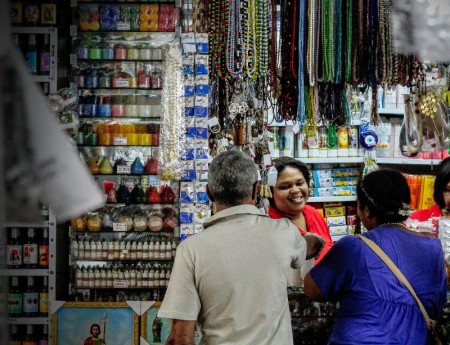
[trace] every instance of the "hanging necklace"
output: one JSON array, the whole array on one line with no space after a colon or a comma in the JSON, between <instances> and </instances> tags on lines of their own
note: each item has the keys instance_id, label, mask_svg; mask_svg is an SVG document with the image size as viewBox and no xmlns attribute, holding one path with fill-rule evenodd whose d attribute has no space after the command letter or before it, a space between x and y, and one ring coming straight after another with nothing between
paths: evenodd
<instances>
[{"instance_id":1,"label":"hanging necklace","mask_svg":"<svg viewBox=\"0 0 450 345\"><path fill-rule=\"evenodd\" d=\"M315 79L318 83L324 81L324 69L325 71L323 59L324 54L323 29L323 0L317 0L316 20L315 31L316 32L315 43L316 44L315 51L316 52L315 59Z\"/></svg>"},{"instance_id":2,"label":"hanging necklace","mask_svg":"<svg viewBox=\"0 0 450 345\"><path fill-rule=\"evenodd\" d=\"M240 75L242 72L243 66L242 61L243 55L244 55L242 51L243 47L242 41L241 10L241 0L229 0L229 7L227 24L227 28L226 61L227 71L229 75L233 76Z\"/></svg>"},{"instance_id":3,"label":"hanging necklace","mask_svg":"<svg viewBox=\"0 0 450 345\"><path fill-rule=\"evenodd\" d=\"M343 26L342 5L342 0L335 0L335 5L336 15L334 16L336 23L336 41L335 64L335 71L334 84L341 84L342 72L342 48L343 50L342 43L343 38L342 35L343 31L342 24Z\"/></svg>"},{"instance_id":4,"label":"hanging necklace","mask_svg":"<svg viewBox=\"0 0 450 345\"><path fill-rule=\"evenodd\" d=\"M307 56L307 72L309 76L309 82L310 86L314 86L315 82L315 57L316 47L315 40L316 34L315 36L316 10L316 0L309 0L308 9L308 38L307 53L306 58Z\"/></svg>"},{"instance_id":5,"label":"hanging necklace","mask_svg":"<svg viewBox=\"0 0 450 345\"><path fill-rule=\"evenodd\" d=\"M306 120L305 95L306 97L305 88L305 36L307 32L306 28L306 24L307 4L308 0L300 0L299 31L298 56L298 96L297 115L297 119L300 124L300 128L304 127Z\"/></svg>"},{"instance_id":6,"label":"hanging necklace","mask_svg":"<svg viewBox=\"0 0 450 345\"><path fill-rule=\"evenodd\" d=\"M258 16L257 27L258 39L259 65L259 75L263 77L268 76L269 70L269 9L267 0L257 0L258 6Z\"/></svg>"},{"instance_id":7,"label":"hanging necklace","mask_svg":"<svg viewBox=\"0 0 450 345\"><path fill-rule=\"evenodd\" d=\"M345 25L346 31L345 54L345 80L347 83L351 83L352 61L353 27L353 0L347 0L345 5L346 11L346 27Z\"/></svg>"}]
</instances>

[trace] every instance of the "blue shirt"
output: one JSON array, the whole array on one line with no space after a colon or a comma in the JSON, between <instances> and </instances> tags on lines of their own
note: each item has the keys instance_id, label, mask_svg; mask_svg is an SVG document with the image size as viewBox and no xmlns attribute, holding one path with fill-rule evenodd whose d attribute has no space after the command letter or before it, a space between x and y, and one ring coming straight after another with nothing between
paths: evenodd
<instances>
[{"instance_id":1,"label":"blue shirt","mask_svg":"<svg viewBox=\"0 0 450 345\"><path fill-rule=\"evenodd\" d=\"M324 297L334 302L340 302L340 306L329 344L369 344L376 345L401 344L420 345L429 343L427 328L424 318L415 300L406 288L398 280L382 260L361 240L353 236L347 236L336 243L320 263L310 271L311 275ZM445 305L447 289L446 271L442 247L439 239L415 235L394 227L381 226L363 235L374 241L387 254L409 281L431 318L436 319Z\"/></svg>"}]
</instances>

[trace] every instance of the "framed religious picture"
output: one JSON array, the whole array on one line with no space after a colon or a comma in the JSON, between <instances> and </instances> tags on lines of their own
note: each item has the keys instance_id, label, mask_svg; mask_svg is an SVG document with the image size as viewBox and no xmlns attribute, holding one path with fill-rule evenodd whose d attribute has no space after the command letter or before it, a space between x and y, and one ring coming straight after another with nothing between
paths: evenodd
<instances>
[{"instance_id":1,"label":"framed religious picture","mask_svg":"<svg viewBox=\"0 0 450 345\"><path fill-rule=\"evenodd\" d=\"M142 314L141 319L141 345L154 344L161 345L165 343L170 333L171 325L171 320L166 318L161 318L157 317L157 315L161 302L156 302L150 306L145 313Z\"/></svg>"},{"instance_id":2,"label":"framed religious picture","mask_svg":"<svg viewBox=\"0 0 450 345\"><path fill-rule=\"evenodd\" d=\"M52 340L52 345L113 345L117 344L126 345L133 345L138 344L139 338L139 317L127 303L123 302L66 302L52 315L52 329L53 333Z\"/></svg>"}]
</instances>

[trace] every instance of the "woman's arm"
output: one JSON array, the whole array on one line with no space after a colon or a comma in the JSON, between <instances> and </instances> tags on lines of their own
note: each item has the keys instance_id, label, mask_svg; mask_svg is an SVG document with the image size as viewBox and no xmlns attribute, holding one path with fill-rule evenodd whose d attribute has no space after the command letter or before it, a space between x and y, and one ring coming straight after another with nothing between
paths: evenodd
<instances>
[{"instance_id":1,"label":"woman's arm","mask_svg":"<svg viewBox=\"0 0 450 345\"><path fill-rule=\"evenodd\" d=\"M320 291L310 274L308 272L304 279L304 291L305 295L314 300L319 301L324 301L325 299L322 295Z\"/></svg>"}]
</instances>

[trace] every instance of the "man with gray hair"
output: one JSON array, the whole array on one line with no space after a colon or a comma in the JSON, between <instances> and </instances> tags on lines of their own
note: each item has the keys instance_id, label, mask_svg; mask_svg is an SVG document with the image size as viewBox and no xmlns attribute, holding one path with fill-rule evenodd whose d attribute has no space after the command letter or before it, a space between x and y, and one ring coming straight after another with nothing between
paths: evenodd
<instances>
[{"instance_id":1,"label":"man with gray hair","mask_svg":"<svg viewBox=\"0 0 450 345\"><path fill-rule=\"evenodd\" d=\"M216 213L204 223L204 231L183 241L178 248L168 288L161 307L157 316L173 319L173 325L166 345L193 345L196 326L201 336L200 344L271 345L292 345L293 341L287 291L289 277L291 268L299 268L308 259L319 256L325 242L320 237L308 236L302 237L297 228L287 219L273 219L261 214L255 205L259 187L257 168L251 158L240 151L231 150L220 154L212 162L209 169L207 191L211 201L215 203Z\"/></svg>"}]
</instances>

